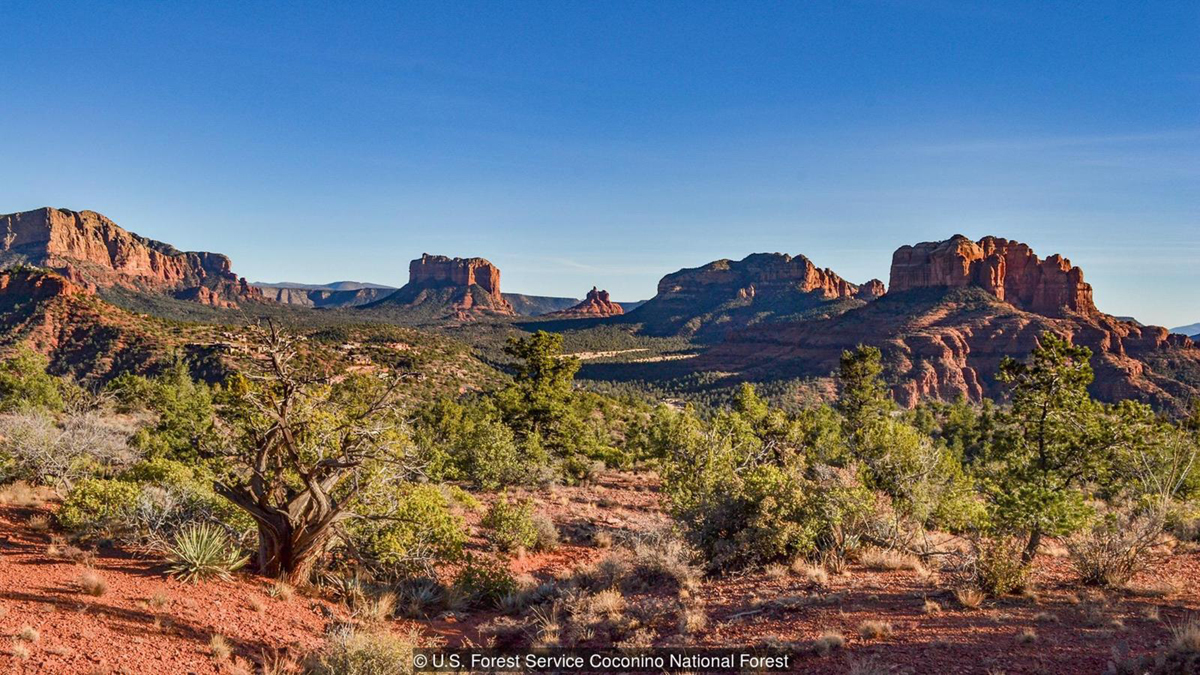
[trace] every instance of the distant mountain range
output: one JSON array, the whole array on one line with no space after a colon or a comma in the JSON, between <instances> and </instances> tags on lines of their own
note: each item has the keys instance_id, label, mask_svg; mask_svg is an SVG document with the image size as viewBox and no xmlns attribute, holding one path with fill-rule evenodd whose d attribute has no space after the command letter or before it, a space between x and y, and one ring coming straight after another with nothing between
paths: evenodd
<instances>
[{"instance_id":1,"label":"distant mountain range","mask_svg":"<svg viewBox=\"0 0 1200 675\"><path fill-rule=\"evenodd\" d=\"M1187 335L1195 337L1200 337L1200 323L1195 323L1189 325L1172 328L1170 332Z\"/></svg>"},{"instance_id":2,"label":"distant mountain range","mask_svg":"<svg viewBox=\"0 0 1200 675\"><path fill-rule=\"evenodd\" d=\"M960 236L898 248L893 256L888 287L877 279L857 285L799 255L759 252L739 261L723 260L665 275L651 301L623 304L624 315L596 287L583 299L501 293L499 268L484 259L425 255L411 262L409 282L399 289L361 282L251 284L232 272L230 259L217 253L189 252L128 232L96 212L46 208L0 216L0 333L0 348L23 342L50 355L57 369L101 379L126 370L143 370L169 352L173 325L153 319L206 315L212 323L237 323L253 316L285 316L300 321L344 321L343 315L301 312L286 305L337 308L373 321L437 328L465 322L512 322L515 317L547 315L546 327L584 331L598 325L628 333L686 338L699 355L669 364L712 383L797 378L818 382L827 392L841 352L863 343L881 348L895 399L910 407L922 399L995 398L1002 393L993 376L1003 356L1026 356L1044 331L1053 331L1093 350L1094 394L1105 400L1136 399L1176 412L1200 394L1200 346L1183 334L1200 332L1200 323L1169 330L1099 312L1081 270L1057 254L1041 259L1025 244L990 236L976 241ZM645 363L630 363L631 378L651 377Z\"/></svg>"}]
</instances>

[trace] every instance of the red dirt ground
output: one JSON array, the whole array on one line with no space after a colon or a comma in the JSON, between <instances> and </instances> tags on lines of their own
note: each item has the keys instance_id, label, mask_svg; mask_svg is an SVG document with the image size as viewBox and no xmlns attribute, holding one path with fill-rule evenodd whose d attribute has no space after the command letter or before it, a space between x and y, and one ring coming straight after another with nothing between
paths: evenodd
<instances>
[{"instance_id":1,"label":"red dirt ground","mask_svg":"<svg viewBox=\"0 0 1200 675\"><path fill-rule=\"evenodd\" d=\"M791 573L773 578L764 573L705 581L697 592L708 616L708 626L689 640L692 645L724 647L786 643L797 647L796 671L841 674L855 664L874 662L879 673L1102 673L1115 650L1137 655L1148 653L1170 638L1169 627L1200 611L1200 553L1182 546L1134 582L1146 586L1167 582L1176 589L1163 596L1085 589L1075 583L1065 557L1039 556L1035 594L989 601L977 610L961 609L938 576L907 571L871 571L856 565L821 588ZM50 512L48 507L0 506L0 673L218 673L253 672L255 663L278 649L300 655L320 645L327 622L347 614L340 605L298 594L288 602L267 596L268 581L242 574L234 581L189 585L168 578L163 561L112 548L97 550L92 566L110 585L100 598L84 594L76 583L86 567L47 555L51 534L31 529L29 517ZM521 556L511 562L514 573L548 581L607 554L590 541L597 530L614 536L654 529L668 522L658 505L657 480L650 474L608 473L595 485L510 493L511 498L529 494L563 531L564 543L554 552ZM499 615L495 612L477 612L420 622L396 622L400 630L415 626L433 642L481 644L478 627ZM819 657L808 648L812 640L828 630L845 636L845 648ZM30 625L41 633L37 642L22 642L31 654L25 661L10 654L17 632ZM236 653L232 661L216 662L208 652L211 635L224 635ZM891 624L891 636L870 641L858 635L859 625L868 619ZM656 645L684 644L669 631L661 633ZM925 614L926 598L940 603L941 612ZM162 593L168 604L157 609L150 599ZM1031 642L1017 639L1025 628L1037 634ZM466 514L471 526L478 525L478 512ZM482 538L475 537L472 548L482 548Z\"/></svg>"}]
</instances>

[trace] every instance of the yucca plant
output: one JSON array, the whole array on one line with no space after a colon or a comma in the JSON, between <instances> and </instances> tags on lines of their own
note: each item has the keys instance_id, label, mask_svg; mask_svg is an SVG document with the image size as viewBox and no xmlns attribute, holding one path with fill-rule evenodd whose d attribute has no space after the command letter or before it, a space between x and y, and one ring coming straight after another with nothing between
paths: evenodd
<instances>
[{"instance_id":1,"label":"yucca plant","mask_svg":"<svg viewBox=\"0 0 1200 675\"><path fill-rule=\"evenodd\" d=\"M232 572L244 565L247 560L232 544L224 531L213 523L201 523L186 526L177 533L169 550L169 554L173 564L170 571L181 580L193 583L213 578L229 579Z\"/></svg>"}]
</instances>

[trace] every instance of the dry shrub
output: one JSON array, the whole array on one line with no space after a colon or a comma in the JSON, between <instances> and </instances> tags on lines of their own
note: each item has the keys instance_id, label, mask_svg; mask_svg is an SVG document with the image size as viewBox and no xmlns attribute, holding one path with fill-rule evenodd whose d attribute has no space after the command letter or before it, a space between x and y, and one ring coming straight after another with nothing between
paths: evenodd
<instances>
[{"instance_id":1,"label":"dry shrub","mask_svg":"<svg viewBox=\"0 0 1200 675\"><path fill-rule=\"evenodd\" d=\"M765 576L769 579L775 580L784 578L787 573L787 569L783 565L775 564L765 566L764 571Z\"/></svg>"},{"instance_id":2,"label":"dry shrub","mask_svg":"<svg viewBox=\"0 0 1200 675\"><path fill-rule=\"evenodd\" d=\"M1031 567L1022 560L1024 544L1019 538L1010 537L983 537L972 541L972 549L966 567L971 585L992 597L998 597L1023 588L1027 585Z\"/></svg>"},{"instance_id":3,"label":"dry shrub","mask_svg":"<svg viewBox=\"0 0 1200 675\"><path fill-rule=\"evenodd\" d=\"M1025 628L1018 632L1015 640L1020 644L1030 644L1035 643L1038 639L1037 633L1031 628Z\"/></svg>"},{"instance_id":4,"label":"dry shrub","mask_svg":"<svg viewBox=\"0 0 1200 675\"><path fill-rule=\"evenodd\" d=\"M592 540L593 544L598 548L610 548L613 544L613 538L610 533L603 531L598 531L593 535Z\"/></svg>"},{"instance_id":5,"label":"dry shrub","mask_svg":"<svg viewBox=\"0 0 1200 675\"><path fill-rule=\"evenodd\" d=\"M82 592L92 596L99 597L105 595L108 590L108 585L106 581L103 577L93 570L87 570L80 575L77 582Z\"/></svg>"},{"instance_id":6,"label":"dry shrub","mask_svg":"<svg viewBox=\"0 0 1200 675\"><path fill-rule=\"evenodd\" d=\"M46 532L50 530L51 524L49 517L44 514L35 514L28 519L27 524L30 529L35 532Z\"/></svg>"},{"instance_id":7,"label":"dry shrub","mask_svg":"<svg viewBox=\"0 0 1200 675\"><path fill-rule=\"evenodd\" d=\"M1154 514L1142 514L1125 511L1116 511L1108 514L1090 527L1068 539L1066 543L1072 565L1084 583L1110 587L1119 587L1129 582L1135 574L1144 569L1153 561L1153 549L1161 539L1164 527L1164 518Z\"/></svg>"},{"instance_id":8,"label":"dry shrub","mask_svg":"<svg viewBox=\"0 0 1200 675\"><path fill-rule=\"evenodd\" d=\"M397 607L397 596L391 592L385 592L375 595L357 595L352 603L352 610L355 617L359 620L370 625L383 623L391 617Z\"/></svg>"},{"instance_id":9,"label":"dry shrub","mask_svg":"<svg viewBox=\"0 0 1200 675\"><path fill-rule=\"evenodd\" d=\"M25 642L34 643L40 639L40 632L32 626L28 625L23 625L17 632L15 636L18 639Z\"/></svg>"},{"instance_id":10,"label":"dry shrub","mask_svg":"<svg viewBox=\"0 0 1200 675\"><path fill-rule=\"evenodd\" d=\"M936 601L926 598L923 605L923 613L931 615L939 614L942 609L941 605Z\"/></svg>"},{"instance_id":11,"label":"dry shrub","mask_svg":"<svg viewBox=\"0 0 1200 675\"><path fill-rule=\"evenodd\" d=\"M823 632L814 642L813 648L818 654L823 656L828 654L833 651L842 649L845 644L845 639L842 634L834 632Z\"/></svg>"},{"instance_id":12,"label":"dry shrub","mask_svg":"<svg viewBox=\"0 0 1200 675\"><path fill-rule=\"evenodd\" d=\"M15 639L11 645L9 652L16 659L23 661L29 659L31 655L30 650L25 645Z\"/></svg>"},{"instance_id":13,"label":"dry shrub","mask_svg":"<svg viewBox=\"0 0 1200 675\"><path fill-rule=\"evenodd\" d=\"M415 635L397 635L381 631L361 631L349 626L337 626L330 634L325 648L310 657L306 663L306 672L316 675L367 675L411 672L412 647L416 642Z\"/></svg>"},{"instance_id":14,"label":"dry shrub","mask_svg":"<svg viewBox=\"0 0 1200 675\"><path fill-rule=\"evenodd\" d=\"M858 556L859 562L869 569L881 571L895 571L899 570L924 571L924 567L916 556L896 550L873 547L868 547L859 552Z\"/></svg>"},{"instance_id":15,"label":"dry shrub","mask_svg":"<svg viewBox=\"0 0 1200 675\"><path fill-rule=\"evenodd\" d=\"M893 629L890 623L884 621L874 620L868 620L861 623L858 628L859 635L866 640L885 639L892 635Z\"/></svg>"}]
</instances>

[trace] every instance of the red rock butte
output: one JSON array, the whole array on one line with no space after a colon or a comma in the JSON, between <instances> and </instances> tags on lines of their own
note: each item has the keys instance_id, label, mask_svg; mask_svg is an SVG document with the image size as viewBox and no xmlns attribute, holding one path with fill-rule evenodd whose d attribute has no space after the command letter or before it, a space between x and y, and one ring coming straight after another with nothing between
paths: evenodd
<instances>
[{"instance_id":1,"label":"red rock butte","mask_svg":"<svg viewBox=\"0 0 1200 675\"><path fill-rule=\"evenodd\" d=\"M974 242L962 235L956 235L949 240L902 246L894 253L891 267L889 289L894 293L918 288L979 286L1001 300L1027 311L1048 316L1062 316L1064 310L1089 316L1098 312L1093 302L1091 286L1083 281L1083 271L1058 254L1043 260L1039 259L1026 244L990 236Z\"/></svg>"},{"instance_id":2,"label":"red rock butte","mask_svg":"<svg viewBox=\"0 0 1200 675\"><path fill-rule=\"evenodd\" d=\"M482 303L470 292L455 302L455 310L459 312L475 309L482 309L501 314L515 314L513 308L503 296L500 287L500 270L488 260L479 257L465 258L449 257L424 253L421 258L411 261L409 284L414 287L450 287L468 290L474 287L483 292Z\"/></svg>"},{"instance_id":3,"label":"red rock butte","mask_svg":"<svg viewBox=\"0 0 1200 675\"><path fill-rule=\"evenodd\" d=\"M566 317L603 317L621 315L625 312L620 304L611 301L607 290L599 290L594 286L583 301L569 308L552 313L547 316Z\"/></svg>"}]
</instances>

